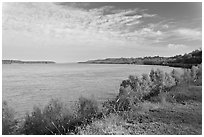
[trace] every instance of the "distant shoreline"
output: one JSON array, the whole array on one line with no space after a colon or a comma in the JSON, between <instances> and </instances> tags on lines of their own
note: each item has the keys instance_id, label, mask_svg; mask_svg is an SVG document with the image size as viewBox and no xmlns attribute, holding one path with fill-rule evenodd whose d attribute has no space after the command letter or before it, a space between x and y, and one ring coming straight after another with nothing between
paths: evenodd
<instances>
[{"instance_id":1,"label":"distant shoreline","mask_svg":"<svg viewBox=\"0 0 204 137\"><path fill-rule=\"evenodd\" d=\"M134 65L149 65L153 66L151 65L162 66L174 67L179 68L189 68L189 69L194 65L196 65L195 66L199 64L181 64L177 63L178 64L174 63L176 64L137 64L123 63L109 63L99 62L101 63L97 62L77 62L80 64L119 64Z\"/></svg>"},{"instance_id":2,"label":"distant shoreline","mask_svg":"<svg viewBox=\"0 0 204 137\"><path fill-rule=\"evenodd\" d=\"M202 51L200 48L199 50L195 50L187 54L182 55L178 55L171 57L163 57L157 56L151 57L127 58L122 58L124 57L118 58L108 58L104 59L90 60L83 62L79 62L77 63L94 64L127 64L144 65L156 65L173 67L188 68L192 68L190 67L195 66L202 63Z\"/></svg>"},{"instance_id":3,"label":"distant shoreline","mask_svg":"<svg viewBox=\"0 0 204 137\"><path fill-rule=\"evenodd\" d=\"M14 60L2 60L2 64L54 64L57 62L51 61L28 61Z\"/></svg>"}]
</instances>

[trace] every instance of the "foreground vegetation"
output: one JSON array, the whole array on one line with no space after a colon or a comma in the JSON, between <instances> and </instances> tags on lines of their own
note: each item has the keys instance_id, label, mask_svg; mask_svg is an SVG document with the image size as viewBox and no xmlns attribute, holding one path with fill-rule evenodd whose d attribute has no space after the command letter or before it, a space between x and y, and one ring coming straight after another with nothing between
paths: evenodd
<instances>
[{"instance_id":1,"label":"foreground vegetation","mask_svg":"<svg viewBox=\"0 0 204 137\"><path fill-rule=\"evenodd\" d=\"M141 76L129 76L129 78L121 82L119 93L115 99L109 100L99 105L95 100L81 97L77 103L71 108L69 108L58 100L51 100L42 110L38 107L34 107L32 112L30 114L26 114L23 119L15 119L15 114L14 110L10 108L6 102L3 102L2 119L2 130L3 134L15 134L38 135L69 134L98 135L131 134L192 134L202 134L202 65L194 66L190 69L185 69L183 73L181 74L174 70L169 74L159 70L153 70L148 74L144 74Z\"/></svg>"}]
</instances>

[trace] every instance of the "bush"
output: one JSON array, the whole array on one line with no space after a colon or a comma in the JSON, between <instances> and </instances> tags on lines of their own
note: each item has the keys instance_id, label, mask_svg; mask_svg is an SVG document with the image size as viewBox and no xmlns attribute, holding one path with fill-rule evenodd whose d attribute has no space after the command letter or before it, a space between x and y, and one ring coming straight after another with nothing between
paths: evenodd
<instances>
[{"instance_id":1,"label":"bush","mask_svg":"<svg viewBox=\"0 0 204 137\"><path fill-rule=\"evenodd\" d=\"M190 101L202 102L202 87L198 87L194 86L189 87L188 85L178 85L180 86L175 86L177 87L172 88L171 92L169 92L168 96L171 96L171 101L175 102L182 103Z\"/></svg>"},{"instance_id":2,"label":"bush","mask_svg":"<svg viewBox=\"0 0 204 137\"><path fill-rule=\"evenodd\" d=\"M47 106L46 105L42 111L39 107L35 107L34 106L33 111L30 115L28 114L26 115L25 120L21 128L21 132L22 134L31 135L36 135L63 134L69 134L69 129L71 120L75 119L74 118L72 114L66 109L64 107L62 103L57 100L51 100Z\"/></svg>"},{"instance_id":3,"label":"bush","mask_svg":"<svg viewBox=\"0 0 204 137\"><path fill-rule=\"evenodd\" d=\"M200 86L202 86L202 64L198 65L197 78L197 82L196 80L197 83L196 84Z\"/></svg>"},{"instance_id":4,"label":"bush","mask_svg":"<svg viewBox=\"0 0 204 137\"><path fill-rule=\"evenodd\" d=\"M194 84L200 86L202 85L202 64L199 64L199 65L195 67L194 65L191 69L191 72L193 79Z\"/></svg>"},{"instance_id":5,"label":"bush","mask_svg":"<svg viewBox=\"0 0 204 137\"><path fill-rule=\"evenodd\" d=\"M185 96L187 100L196 98L198 97L186 96L188 95L186 93L178 94L176 94L173 99L173 95L170 93L172 88L176 86L185 86L189 87L190 84L197 85L202 85L202 67L203 66L199 65L197 66L193 66L192 69L185 69L183 70L183 74L179 74L179 72L174 69L170 74L164 72L158 69L156 71L152 69L148 77L148 75L143 74L142 77L134 76L129 76L129 78L121 83L121 87L117 98L118 102L116 102L117 106L121 106L119 107L119 110L125 109L123 110L129 110L133 108L139 102L147 100L153 102L161 102L165 103L166 101L171 102L176 102L180 100L184 100Z\"/></svg>"},{"instance_id":6,"label":"bush","mask_svg":"<svg viewBox=\"0 0 204 137\"><path fill-rule=\"evenodd\" d=\"M148 94L151 90L151 86L150 88L151 84L150 77L149 78L148 74L142 74L141 83L141 90L146 94Z\"/></svg>"},{"instance_id":7,"label":"bush","mask_svg":"<svg viewBox=\"0 0 204 137\"><path fill-rule=\"evenodd\" d=\"M100 111L99 110L98 104L97 104L96 100L92 99L89 99L82 97L79 98L78 107L78 118L82 120L83 122L83 124L88 124L86 123L90 122L99 115Z\"/></svg>"},{"instance_id":8,"label":"bush","mask_svg":"<svg viewBox=\"0 0 204 137\"><path fill-rule=\"evenodd\" d=\"M120 88L116 103L118 107L117 108L117 109L122 110L129 110L133 108L139 102L147 100L154 102L160 102L165 100L164 94L161 92L168 92L172 87L176 85L176 81L174 77L173 76L158 69L156 71L152 69L149 75L149 77L147 74L143 74L141 77L135 76L129 76L128 80L124 80L121 84L121 88ZM175 74L175 72L171 73L174 74Z\"/></svg>"},{"instance_id":9,"label":"bush","mask_svg":"<svg viewBox=\"0 0 204 137\"><path fill-rule=\"evenodd\" d=\"M72 113L58 100L53 99L42 109L36 106L34 107L32 112L29 114L27 113L21 123L17 123L20 121L15 120L14 117L14 111L8 107L7 103L5 102L3 103L2 124L2 128L3 134L15 134L38 135L45 135L62 134L66 135L67 134L75 134L79 131L77 131L77 127L88 124L94 120L95 118L99 120L102 116L97 103L96 101L92 99L88 99L81 97L78 102L76 107L75 110L72 110ZM19 127L17 127L17 124L19 124Z\"/></svg>"},{"instance_id":10,"label":"bush","mask_svg":"<svg viewBox=\"0 0 204 137\"><path fill-rule=\"evenodd\" d=\"M185 83L189 85L198 85L198 86L202 85L202 64L201 64L197 66L192 66L192 68L190 69L184 69L184 72L181 76L181 78L182 84L186 84Z\"/></svg>"},{"instance_id":11,"label":"bush","mask_svg":"<svg viewBox=\"0 0 204 137\"><path fill-rule=\"evenodd\" d=\"M14 116L15 116L15 113L13 109L9 107L6 101L3 101L2 108L2 134L4 135L8 135L15 134L16 129L17 127L16 128L17 124L17 121Z\"/></svg>"},{"instance_id":12,"label":"bush","mask_svg":"<svg viewBox=\"0 0 204 137\"><path fill-rule=\"evenodd\" d=\"M172 87L176 85L176 82L175 78L174 78L170 75L167 73L165 73L165 76L163 84L163 88L166 92L167 91Z\"/></svg>"},{"instance_id":13,"label":"bush","mask_svg":"<svg viewBox=\"0 0 204 137\"><path fill-rule=\"evenodd\" d=\"M160 102L164 100L164 95L166 95L162 93L167 92L172 88L172 87L176 85L176 81L174 77L173 77L169 74L168 73L164 73L164 72L158 69L156 71L152 70L151 71L149 75L150 77L151 82L150 86L150 90L149 94L148 94L142 98L145 100L148 100L154 102Z\"/></svg>"},{"instance_id":14,"label":"bush","mask_svg":"<svg viewBox=\"0 0 204 137\"><path fill-rule=\"evenodd\" d=\"M132 108L139 100L140 94L139 96L138 92L136 92L129 88L125 88L121 87L120 90L119 96L117 96L116 101L116 105L115 107L116 111L127 111L131 109L132 109Z\"/></svg>"},{"instance_id":15,"label":"bush","mask_svg":"<svg viewBox=\"0 0 204 137\"><path fill-rule=\"evenodd\" d=\"M181 82L180 73L174 69L173 69L171 73L170 74L172 77L173 78L175 79L175 84L177 85Z\"/></svg>"}]
</instances>

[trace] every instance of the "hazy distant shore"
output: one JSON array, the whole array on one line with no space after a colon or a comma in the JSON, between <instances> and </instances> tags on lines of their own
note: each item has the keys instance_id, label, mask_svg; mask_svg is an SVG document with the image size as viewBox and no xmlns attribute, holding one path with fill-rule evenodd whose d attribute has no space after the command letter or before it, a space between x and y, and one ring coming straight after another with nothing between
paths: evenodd
<instances>
[{"instance_id":1,"label":"hazy distant shore","mask_svg":"<svg viewBox=\"0 0 204 137\"><path fill-rule=\"evenodd\" d=\"M2 64L53 64L56 62L52 61L28 61L14 60L2 60Z\"/></svg>"}]
</instances>

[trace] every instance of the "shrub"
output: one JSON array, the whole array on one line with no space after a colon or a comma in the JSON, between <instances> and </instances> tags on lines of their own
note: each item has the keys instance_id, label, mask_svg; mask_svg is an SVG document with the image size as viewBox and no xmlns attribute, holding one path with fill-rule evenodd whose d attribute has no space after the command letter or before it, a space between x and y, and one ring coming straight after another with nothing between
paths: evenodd
<instances>
[{"instance_id":1,"label":"shrub","mask_svg":"<svg viewBox=\"0 0 204 137\"><path fill-rule=\"evenodd\" d=\"M141 82L142 80L141 86L141 90L146 94L148 94L151 90L150 85L151 87L151 82L149 77L148 74L142 74Z\"/></svg>"},{"instance_id":2,"label":"shrub","mask_svg":"<svg viewBox=\"0 0 204 137\"><path fill-rule=\"evenodd\" d=\"M184 72L181 76L182 82L183 84L187 83L189 85L202 85L202 64L201 64L197 66L192 66L192 68L190 69L184 69Z\"/></svg>"},{"instance_id":3,"label":"shrub","mask_svg":"<svg viewBox=\"0 0 204 137\"><path fill-rule=\"evenodd\" d=\"M95 118L101 118L101 114L100 114L98 105L96 101L92 99L88 99L81 97L78 102L77 105L76 110L72 110L72 113L59 100L53 99L42 109L36 106L34 107L32 112L29 114L27 113L22 123L20 123L20 127L18 129L18 133L20 134L33 135L41 135L62 134L75 134L79 131L77 131L77 127L88 124ZM17 122L14 118L14 114L12 110L8 108L7 104L5 103L4 102L3 109L3 134L12 134L14 130L14 128Z\"/></svg>"},{"instance_id":4,"label":"shrub","mask_svg":"<svg viewBox=\"0 0 204 137\"><path fill-rule=\"evenodd\" d=\"M120 110L129 110L133 108L139 102L147 100L153 102L161 102L165 103L166 101L170 102L174 102L177 100L184 100L179 98L188 97L183 92L181 96L179 93L176 97L169 93L168 93L173 87L181 85L186 86L190 85L191 84L202 85L202 67L203 66L199 65L197 67L193 66L192 69L185 69L183 70L183 74L179 74L179 72L174 69L170 74L164 72L158 69L156 71L152 69L149 75L143 74L142 77L134 76L129 76L128 80L124 80L121 84L121 86L117 100L116 105L121 107L116 107ZM187 98L192 99L192 97L188 98L190 97Z\"/></svg>"},{"instance_id":5,"label":"shrub","mask_svg":"<svg viewBox=\"0 0 204 137\"><path fill-rule=\"evenodd\" d=\"M162 71L158 69L156 71L152 70L151 69L150 75L149 75L152 82L151 87L152 91L151 89L151 94L154 95L158 95L162 90L164 86L164 75L163 71Z\"/></svg>"},{"instance_id":6,"label":"shrub","mask_svg":"<svg viewBox=\"0 0 204 137\"><path fill-rule=\"evenodd\" d=\"M176 70L174 68L170 74L175 80L175 84L177 85L181 82L180 73Z\"/></svg>"},{"instance_id":7,"label":"shrub","mask_svg":"<svg viewBox=\"0 0 204 137\"><path fill-rule=\"evenodd\" d=\"M98 116L99 112L99 108L97 103L96 100L92 99L89 99L82 97L79 98L78 107L78 116L83 122L83 124L85 124Z\"/></svg>"},{"instance_id":8,"label":"shrub","mask_svg":"<svg viewBox=\"0 0 204 137\"><path fill-rule=\"evenodd\" d=\"M120 86L125 88L129 86L131 85L129 84L131 84L129 79L127 80L123 80L121 84L120 85Z\"/></svg>"},{"instance_id":9,"label":"shrub","mask_svg":"<svg viewBox=\"0 0 204 137\"><path fill-rule=\"evenodd\" d=\"M15 134L16 129L17 127L16 128L17 124L17 121L14 116L15 116L15 113L13 109L9 107L6 101L3 101L2 108L2 134L4 135L8 135Z\"/></svg>"},{"instance_id":10,"label":"shrub","mask_svg":"<svg viewBox=\"0 0 204 137\"><path fill-rule=\"evenodd\" d=\"M38 107L34 107L33 110L34 111L30 114L32 115L30 115L27 113L25 117L25 120L21 128L20 132L23 134L29 135L30 134L37 135L48 134L49 131L47 131L46 126L46 124L44 122L44 118L43 114L39 108Z\"/></svg>"},{"instance_id":11,"label":"shrub","mask_svg":"<svg viewBox=\"0 0 204 137\"><path fill-rule=\"evenodd\" d=\"M138 101L139 101L140 96L138 92L133 91L130 87L126 88L121 87L120 90L119 96L117 96L116 101L116 111L127 111L131 109L132 109L132 108L137 102Z\"/></svg>"},{"instance_id":12,"label":"shrub","mask_svg":"<svg viewBox=\"0 0 204 137\"><path fill-rule=\"evenodd\" d=\"M165 73L165 76L163 85L164 87L163 88L164 90L168 90L172 87L176 85L176 81L172 76L167 73Z\"/></svg>"},{"instance_id":13,"label":"shrub","mask_svg":"<svg viewBox=\"0 0 204 137\"><path fill-rule=\"evenodd\" d=\"M69 134L70 121L74 119L72 114L66 109L64 107L61 102L60 102L57 100L51 100L47 106L46 105L42 111L39 107L35 107L34 106L33 111L30 115L28 114L26 115L25 120L21 128L21 133L23 134L32 135L59 134Z\"/></svg>"},{"instance_id":14,"label":"shrub","mask_svg":"<svg viewBox=\"0 0 204 137\"><path fill-rule=\"evenodd\" d=\"M181 75L182 80L183 84L187 83L189 86L192 81L193 81L191 75L191 70L189 69L184 69L184 71L183 75Z\"/></svg>"},{"instance_id":15,"label":"shrub","mask_svg":"<svg viewBox=\"0 0 204 137\"><path fill-rule=\"evenodd\" d=\"M140 78L137 76L129 76L128 80L126 80L121 83L121 87L117 98L118 102L116 103L124 109L127 110L134 107L133 106L139 101L149 100L150 101L156 102L164 100L164 97L160 97L161 92L166 92L170 90L170 88L176 85L176 81L174 77L158 69L156 71L152 69L149 75L149 77L147 74L143 74L141 78ZM175 72L172 73L175 74Z\"/></svg>"},{"instance_id":16,"label":"shrub","mask_svg":"<svg viewBox=\"0 0 204 137\"><path fill-rule=\"evenodd\" d=\"M193 79L194 84L199 86L202 85L202 64L197 65L199 66L192 66L191 71L191 75Z\"/></svg>"},{"instance_id":17,"label":"shrub","mask_svg":"<svg viewBox=\"0 0 204 137\"><path fill-rule=\"evenodd\" d=\"M194 82L195 81L196 81L197 78L198 68L197 66L192 66L191 71L191 76Z\"/></svg>"},{"instance_id":18,"label":"shrub","mask_svg":"<svg viewBox=\"0 0 204 137\"><path fill-rule=\"evenodd\" d=\"M198 65L197 78L196 84L200 86L202 86L202 64L201 64L199 65Z\"/></svg>"},{"instance_id":19,"label":"shrub","mask_svg":"<svg viewBox=\"0 0 204 137\"><path fill-rule=\"evenodd\" d=\"M180 85L178 86L177 86L171 89L171 92L169 92L169 95L173 98L172 101L177 101L175 102L181 103L185 102L192 101L202 102L202 87L198 87L194 86L190 87L186 85Z\"/></svg>"},{"instance_id":20,"label":"shrub","mask_svg":"<svg viewBox=\"0 0 204 137\"><path fill-rule=\"evenodd\" d=\"M124 93L129 94L131 93L131 96L133 96L137 98L137 100L142 100L143 96L144 96L150 92L151 90L150 85L151 87L151 82L149 77L147 76L149 75L143 74L141 78L137 77L139 76L134 76L130 75L128 79L129 80L125 80L122 82L119 94L119 96L124 95Z\"/></svg>"},{"instance_id":21,"label":"shrub","mask_svg":"<svg viewBox=\"0 0 204 137\"><path fill-rule=\"evenodd\" d=\"M102 103L102 114L105 115L109 115L111 113L115 113L117 110L116 111L117 107L116 108L117 101L116 103L117 99L117 96L116 99L114 99L108 100Z\"/></svg>"}]
</instances>

